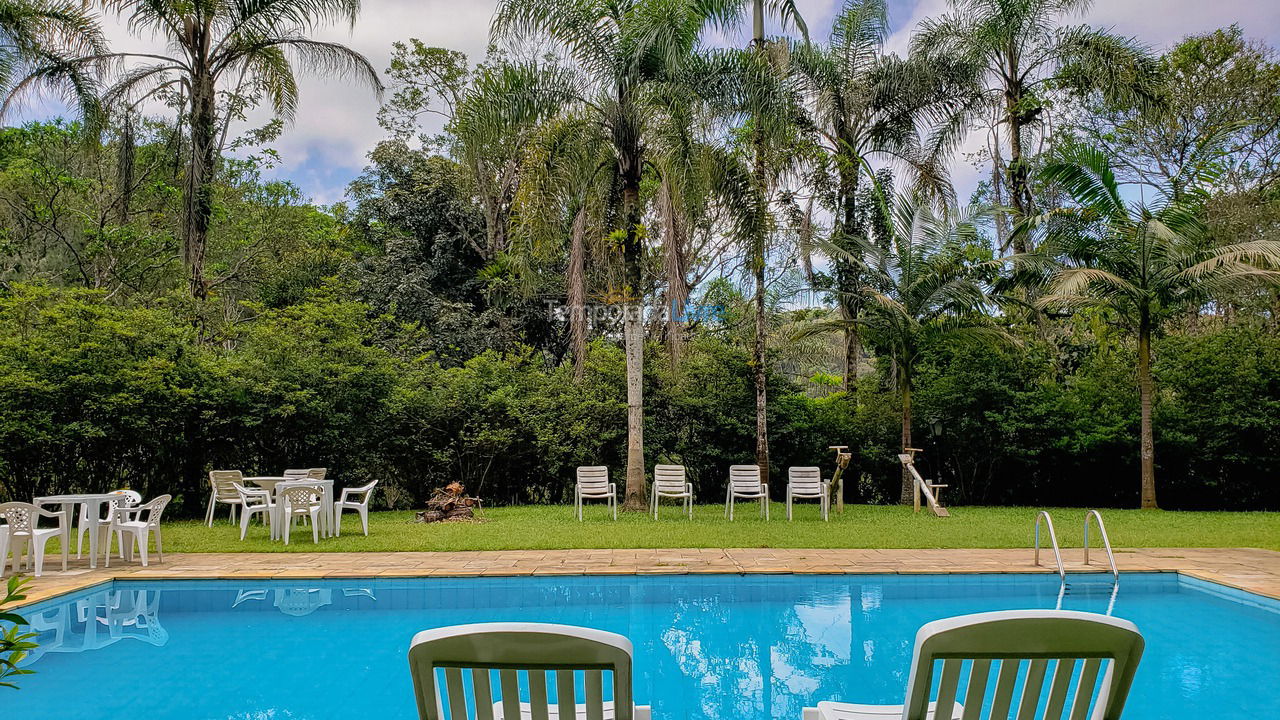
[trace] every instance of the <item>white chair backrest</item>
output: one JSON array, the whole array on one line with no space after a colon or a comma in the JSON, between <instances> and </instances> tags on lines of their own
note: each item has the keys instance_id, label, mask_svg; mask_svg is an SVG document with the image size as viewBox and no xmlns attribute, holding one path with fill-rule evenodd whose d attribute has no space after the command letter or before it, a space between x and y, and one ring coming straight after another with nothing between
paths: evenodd
<instances>
[{"instance_id":1,"label":"white chair backrest","mask_svg":"<svg viewBox=\"0 0 1280 720\"><path fill-rule=\"evenodd\" d=\"M243 505L248 506L265 505L270 503L270 492L261 488L253 488L247 487L239 483L234 483L233 485Z\"/></svg>"},{"instance_id":2,"label":"white chair backrest","mask_svg":"<svg viewBox=\"0 0 1280 720\"><path fill-rule=\"evenodd\" d=\"M288 478L308 478L309 476L310 470L306 469L287 469L282 472L282 476Z\"/></svg>"},{"instance_id":3,"label":"white chair backrest","mask_svg":"<svg viewBox=\"0 0 1280 720\"><path fill-rule=\"evenodd\" d=\"M757 493L761 491L761 476L759 466L755 465L732 465L730 469L730 481L734 491Z\"/></svg>"},{"instance_id":4,"label":"white chair backrest","mask_svg":"<svg viewBox=\"0 0 1280 720\"><path fill-rule=\"evenodd\" d=\"M233 483L243 483L243 474L238 470L214 470L209 473L211 486L213 487L217 500L230 500L238 498L234 488Z\"/></svg>"},{"instance_id":5,"label":"white chair backrest","mask_svg":"<svg viewBox=\"0 0 1280 720\"><path fill-rule=\"evenodd\" d=\"M809 493L816 493L821 491L821 472L819 467L802 466L789 468L788 475L789 482L794 490Z\"/></svg>"},{"instance_id":6,"label":"white chair backrest","mask_svg":"<svg viewBox=\"0 0 1280 720\"><path fill-rule=\"evenodd\" d=\"M142 499L141 494L136 491L129 489L122 489L118 490L114 490L111 494L117 494L123 496L124 500L124 506L129 507L133 507L140 503Z\"/></svg>"},{"instance_id":7,"label":"white chair backrest","mask_svg":"<svg viewBox=\"0 0 1280 720\"><path fill-rule=\"evenodd\" d=\"M324 480L327 472L327 468L311 468L307 470L307 477L317 480Z\"/></svg>"},{"instance_id":8,"label":"white chair backrest","mask_svg":"<svg viewBox=\"0 0 1280 720\"><path fill-rule=\"evenodd\" d=\"M1011 720L1119 720L1145 642L1133 623L1119 618L1074 611L1048 610L1017 610L974 614L935 621L922 626L917 633L903 720L925 720L936 665L940 666L936 712L928 717L951 718L957 701L964 706L964 718L1010 718L1010 709L1017 710ZM981 712L991 682L995 689L990 695L990 712ZM1068 704L1068 691L1076 674L1080 679ZM965 670L969 671L967 688L958 684ZM1021 681L1022 693L1015 699L1015 687Z\"/></svg>"},{"instance_id":9,"label":"white chair backrest","mask_svg":"<svg viewBox=\"0 0 1280 720\"><path fill-rule=\"evenodd\" d=\"M686 488L686 468L681 465L654 465L654 482L659 492L684 492Z\"/></svg>"},{"instance_id":10,"label":"white chair backrest","mask_svg":"<svg viewBox=\"0 0 1280 720\"><path fill-rule=\"evenodd\" d=\"M287 512L305 512L311 507L319 506L323 491L320 487L312 485L290 485L279 489L278 494L280 501L284 506Z\"/></svg>"},{"instance_id":11,"label":"white chair backrest","mask_svg":"<svg viewBox=\"0 0 1280 720\"><path fill-rule=\"evenodd\" d=\"M140 520L144 522L150 527L158 527L160 523L162 514L165 508L172 498L168 493L154 498L136 511L136 517Z\"/></svg>"},{"instance_id":12,"label":"white chair backrest","mask_svg":"<svg viewBox=\"0 0 1280 720\"><path fill-rule=\"evenodd\" d=\"M605 466L581 466L577 468L577 482L582 489L589 492L605 492L608 488L609 479L608 468Z\"/></svg>"},{"instance_id":13,"label":"white chair backrest","mask_svg":"<svg viewBox=\"0 0 1280 720\"><path fill-rule=\"evenodd\" d=\"M613 700L616 720L633 720L632 675L632 645L626 637L599 630L553 624L510 622L454 626L420 632L413 639L408 658L421 720L458 720L462 718L490 718L495 700L502 703L503 717L514 720L522 717L547 720L549 703L554 700L562 719L579 717L575 705L585 705L586 718L601 718L604 714L604 673L612 674ZM473 696L476 714L468 716L465 695ZM575 683L580 678L585 691L583 698L575 696ZM527 713L521 713L521 700L529 704ZM548 683L549 672L555 681ZM522 686L527 694L521 698Z\"/></svg>"},{"instance_id":14,"label":"white chair backrest","mask_svg":"<svg viewBox=\"0 0 1280 720\"><path fill-rule=\"evenodd\" d=\"M42 510L34 504L19 502L7 502L0 505L0 518L6 522L11 534L30 534L37 525L38 517L42 514Z\"/></svg>"}]
</instances>

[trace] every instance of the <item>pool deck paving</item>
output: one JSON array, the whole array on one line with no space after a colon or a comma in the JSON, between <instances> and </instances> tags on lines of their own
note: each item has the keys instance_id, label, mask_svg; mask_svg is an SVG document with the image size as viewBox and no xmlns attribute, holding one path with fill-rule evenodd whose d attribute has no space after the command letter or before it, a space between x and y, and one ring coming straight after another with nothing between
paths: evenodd
<instances>
[{"instance_id":1,"label":"pool deck paving","mask_svg":"<svg viewBox=\"0 0 1280 720\"><path fill-rule=\"evenodd\" d=\"M148 567L116 560L110 568L89 569L87 560L71 559L68 571L60 571L60 556L46 557L46 572L29 585L25 605L115 579L184 579L523 576L723 573L728 574L856 574L1055 573L1051 551L1041 555L1042 566L1034 565L1032 549L700 549L586 549L434 552L327 552L167 554L162 563L153 556ZM1115 550L1116 563L1121 572L1175 572L1280 600L1280 552L1247 548L1142 548ZM1063 560L1068 573L1085 571L1082 550L1063 550ZM1088 571L1107 572L1105 552L1094 549Z\"/></svg>"}]
</instances>

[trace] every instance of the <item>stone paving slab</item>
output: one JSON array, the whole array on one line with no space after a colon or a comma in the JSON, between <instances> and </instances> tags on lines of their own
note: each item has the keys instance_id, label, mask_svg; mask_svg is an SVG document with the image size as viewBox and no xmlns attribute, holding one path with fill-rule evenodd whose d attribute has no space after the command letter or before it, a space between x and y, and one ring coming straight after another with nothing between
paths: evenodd
<instances>
[{"instance_id":1,"label":"stone paving slab","mask_svg":"<svg viewBox=\"0 0 1280 720\"><path fill-rule=\"evenodd\" d=\"M149 567L117 561L111 568L88 569L86 560L73 560L67 572L51 570L31 583L26 603L35 602L116 579L232 579L255 578L534 576L715 573L804 574L1053 573L1054 568L1032 564L1032 549L746 549L625 549L370 553L248 553L168 554L162 563L153 558ZM1256 549L1181 548L1117 549L1116 560L1120 571L1147 572L1177 572L1280 600L1280 552ZM1069 572L1085 569L1082 550L1063 550L1063 560ZM1094 550L1088 570L1106 572L1105 553Z\"/></svg>"}]
</instances>

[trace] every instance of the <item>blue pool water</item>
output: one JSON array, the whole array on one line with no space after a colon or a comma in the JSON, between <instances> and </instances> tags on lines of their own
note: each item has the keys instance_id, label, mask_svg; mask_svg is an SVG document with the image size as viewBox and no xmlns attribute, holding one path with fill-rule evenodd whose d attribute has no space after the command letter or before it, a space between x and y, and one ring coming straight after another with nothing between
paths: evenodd
<instances>
[{"instance_id":1,"label":"blue pool water","mask_svg":"<svg viewBox=\"0 0 1280 720\"><path fill-rule=\"evenodd\" d=\"M200 581L117 582L28 607L23 611L40 633L41 650L28 665L37 674L20 677L21 691L0 691L1 715L34 720L93 720L136 717L151 720L411 720L416 716L405 657L411 637L420 629L461 623L506 620L548 621L595 627L627 635L636 646L636 701L653 705L654 718L757 720L800 717L801 708L824 699L886 703L903 700L914 635L920 624L943 617L995 609L1052 608L1058 603L1058 582L1052 576L887 576L881 575L695 576L415 579L262 582ZM1202 718L1251 720L1280 716L1273 689L1280 674L1280 603L1172 574L1128 574L1113 602L1110 582L1074 580L1062 608L1112 613L1136 622L1148 644L1125 715L1128 720Z\"/></svg>"}]
</instances>

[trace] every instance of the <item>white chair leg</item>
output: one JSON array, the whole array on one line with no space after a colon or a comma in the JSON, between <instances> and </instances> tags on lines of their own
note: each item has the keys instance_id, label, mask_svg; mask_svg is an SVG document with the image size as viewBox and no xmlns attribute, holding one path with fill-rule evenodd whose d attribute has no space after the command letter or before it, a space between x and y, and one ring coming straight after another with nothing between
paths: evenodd
<instances>
[{"instance_id":1,"label":"white chair leg","mask_svg":"<svg viewBox=\"0 0 1280 720\"><path fill-rule=\"evenodd\" d=\"M38 578L42 576L43 563L45 551L45 546L43 542L39 542L33 538L30 540L34 554L34 576Z\"/></svg>"},{"instance_id":2,"label":"white chair leg","mask_svg":"<svg viewBox=\"0 0 1280 720\"><path fill-rule=\"evenodd\" d=\"M313 536L313 543L318 544L319 535L318 534L319 519L318 515L312 519L311 525Z\"/></svg>"},{"instance_id":3,"label":"white chair leg","mask_svg":"<svg viewBox=\"0 0 1280 720\"><path fill-rule=\"evenodd\" d=\"M793 521L792 506L792 495L788 492L786 500L786 509L787 521Z\"/></svg>"},{"instance_id":4,"label":"white chair leg","mask_svg":"<svg viewBox=\"0 0 1280 720\"><path fill-rule=\"evenodd\" d=\"M216 491L211 491L209 502L206 514L206 523L208 527L212 527L216 502Z\"/></svg>"},{"instance_id":5,"label":"white chair leg","mask_svg":"<svg viewBox=\"0 0 1280 720\"><path fill-rule=\"evenodd\" d=\"M360 508L358 512L360 514L363 532L366 537L368 536L368 510L367 505Z\"/></svg>"},{"instance_id":6,"label":"white chair leg","mask_svg":"<svg viewBox=\"0 0 1280 720\"><path fill-rule=\"evenodd\" d=\"M161 530L158 524L155 530L155 542L156 552L160 563L164 562L163 553L163 546Z\"/></svg>"},{"instance_id":7,"label":"white chair leg","mask_svg":"<svg viewBox=\"0 0 1280 720\"><path fill-rule=\"evenodd\" d=\"M282 529L283 533L284 543L287 547L289 543L290 533L293 522L293 515L290 513L284 523Z\"/></svg>"},{"instance_id":8,"label":"white chair leg","mask_svg":"<svg viewBox=\"0 0 1280 720\"><path fill-rule=\"evenodd\" d=\"M144 527L136 534L138 550L141 563L145 568L149 563L148 553L149 537L149 533L148 529Z\"/></svg>"}]
</instances>

